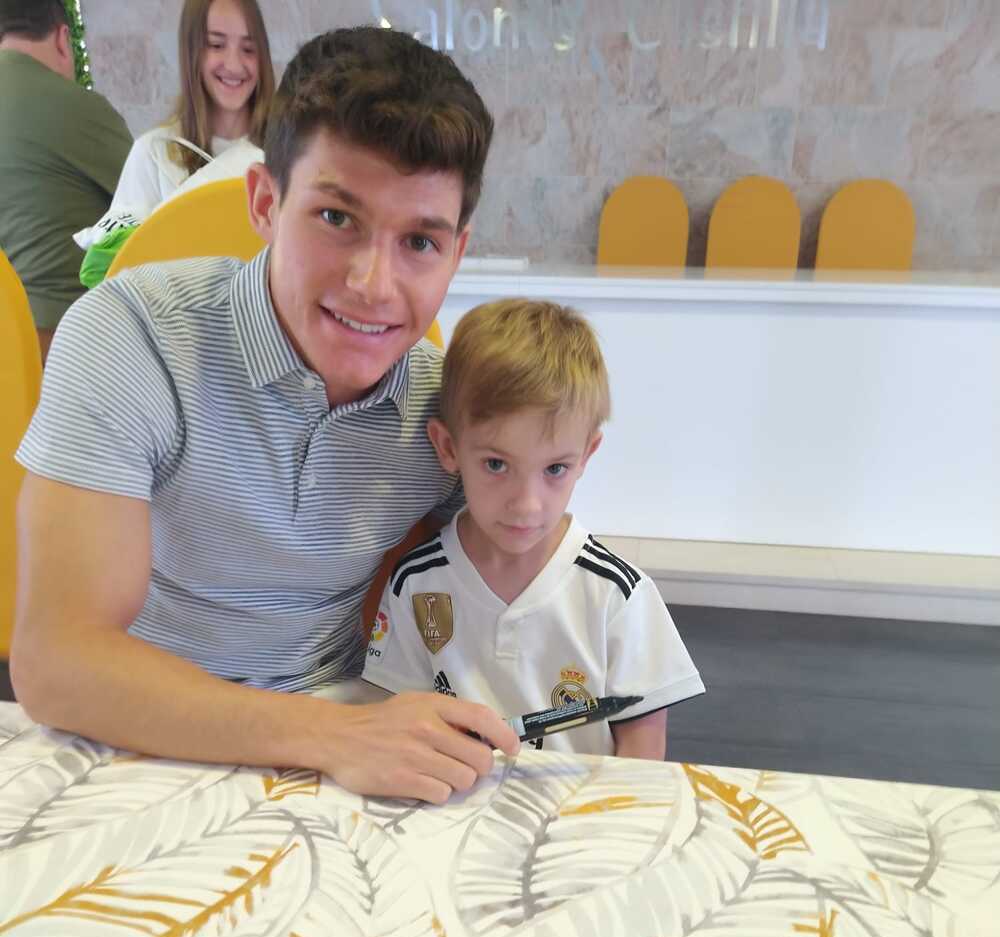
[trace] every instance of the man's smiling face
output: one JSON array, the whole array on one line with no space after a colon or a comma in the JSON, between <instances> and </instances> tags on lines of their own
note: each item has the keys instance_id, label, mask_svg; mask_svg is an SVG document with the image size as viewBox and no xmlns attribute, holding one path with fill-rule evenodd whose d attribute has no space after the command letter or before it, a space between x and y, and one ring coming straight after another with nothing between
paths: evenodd
<instances>
[{"instance_id":1,"label":"man's smiling face","mask_svg":"<svg viewBox=\"0 0 1000 937\"><path fill-rule=\"evenodd\" d=\"M372 150L343 141L327 130L318 130L293 165L286 190L279 198L276 182L262 165L252 168L248 179L256 229L271 245L269 285L278 318L301 358L324 379L331 407L362 398L426 332L438 311L467 243L468 228L458 229L463 194L462 179L458 172L406 171Z\"/></svg>"}]
</instances>

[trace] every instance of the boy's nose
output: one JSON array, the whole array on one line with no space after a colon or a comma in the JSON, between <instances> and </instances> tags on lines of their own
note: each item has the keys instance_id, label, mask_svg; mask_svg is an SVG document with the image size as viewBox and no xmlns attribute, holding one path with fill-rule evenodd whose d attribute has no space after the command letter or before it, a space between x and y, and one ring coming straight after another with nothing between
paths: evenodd
<instances>
[{"instance_id":1,"label":"boy's nose","mask_svg":"<svg viewBox=\"0 0 1000 937\"><path fill-rule=\"evenodd\" d=\"M537 493L532 486L523 486L516 491L510 500L509 504L511 511L517 514L521 514L527 517L541 508L541 501Z\"/></svg>"}]
</instances>

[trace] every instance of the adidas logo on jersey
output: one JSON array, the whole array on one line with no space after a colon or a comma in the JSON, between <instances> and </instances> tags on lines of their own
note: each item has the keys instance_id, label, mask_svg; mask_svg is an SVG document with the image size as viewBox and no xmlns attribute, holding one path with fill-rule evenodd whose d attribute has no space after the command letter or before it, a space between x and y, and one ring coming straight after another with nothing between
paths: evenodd
<instances>
[{"instance_id":1,"label":"adidas logo on jersey","mask_svg":"<svg viewBox=\"0 0 1000 937\"><path fill-rule=\"evenodd\" d=\"M444 671L443 670L438 672L434 679L434 690L439 693L455 698L456 694L452 689L450 683Z\"/></svg>"}]
</instances>

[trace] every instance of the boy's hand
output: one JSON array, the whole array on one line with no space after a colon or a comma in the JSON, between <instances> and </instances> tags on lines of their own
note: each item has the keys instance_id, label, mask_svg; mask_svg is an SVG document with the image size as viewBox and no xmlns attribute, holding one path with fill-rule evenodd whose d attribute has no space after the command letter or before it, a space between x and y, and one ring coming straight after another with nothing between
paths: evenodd
<instances>
[{"instance_id":1,"label":"boy's hand","mask_svg":"<svg viewBox=\"0 0 1000 937\"><path fill-rule=\"evenodd\" d=\"M511 756L518 752L520 744L514 731L490 707L433 693L406 692L381 703L358 706L337 706L331 726L326 727L324 748L328 753L328 764L317 765L346 789L366 795L416 798L443 805L454 791L466 791L493 769L493 746ZM483 741L469 737L469 731L477 733Z\"/></svg>"}]
</instances>

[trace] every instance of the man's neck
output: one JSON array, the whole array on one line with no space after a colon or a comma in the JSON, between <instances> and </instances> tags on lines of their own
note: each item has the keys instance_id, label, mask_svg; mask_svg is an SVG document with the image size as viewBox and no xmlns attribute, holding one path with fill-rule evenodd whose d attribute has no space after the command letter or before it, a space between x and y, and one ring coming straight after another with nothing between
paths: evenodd
<instances>
[{"instance_id":1,"label":"man's neck","mask_svg":"<svg viewBox=\"0 0 1000 937\"><path fill-rule=\"evenodd\" d=\"M66 77L61 71L58 51L51 39L31 40L21 36L7 35L0 42L0 50L4 51L8 50L17 52L28 56L62 77Z\"/></svg>"}]
</instances>

